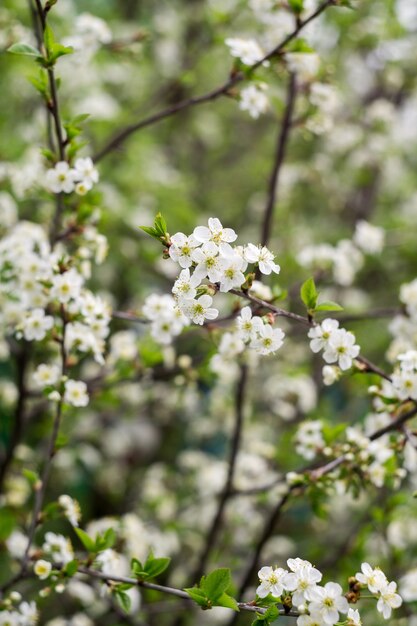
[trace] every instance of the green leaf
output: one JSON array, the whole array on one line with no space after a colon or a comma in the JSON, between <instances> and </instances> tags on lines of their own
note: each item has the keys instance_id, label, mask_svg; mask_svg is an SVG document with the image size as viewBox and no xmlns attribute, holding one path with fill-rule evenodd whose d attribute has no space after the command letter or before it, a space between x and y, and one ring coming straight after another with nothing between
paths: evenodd
<instances>
[{"instance_id":1,"label":"green leaf","mask_svg":"<svg viewBox=\"0 0 417 626\"><path fill-rule=\"evenodd\" d=\"M131 607L131 600L129 595L124 591L119 588L117 588L114 592L119 603L122 608L125 612L129 612L129 611Z\"/></svg>"},{"instance_id":2,"label":"green leaf","mask_svg":"<svg viewBox=\"0 0 417 626\"><path fill-rule=\"evenodd\" d=\"M206 593L208 598L214 602L226 591L232 582L231 577L230 569L226 568L222 568L215 570L201 579L200 586L202 590Z\"/></svg>"},{"instance_id":3,"label":"green leaf","mask_svg":"<svg viewBox=\"0 0 417 626\"><path fill-rule=\"evenodd\" d=\"M78 568L78 561L74 559L65 565L64 572L67 576L71 577L77 572Z\"/></svg>"},{"instance_id":4,"label":"green leaf","mask_svg":"<svg viewBox=\"0 0 417 626\"><path fill-rule=\"evenodd\" d=\"M44 44L48 54L48 57L52 48L55 43L55 40L53 32L49 24L46 24L44 32Z\"/></svg>"},{"instance_id":5,"label":"green leaf","mask_svg":"<svg viewBox=\"0 0 417 626\"><path fill-rule=\"evenodd\" d=\"M268 607L267 611L265 612L263 616L265 620L272 621L276 620L279 616L279 611L276 605L277 604L272 604L272 605Z\"/></svg>"},{"instance_id":6,"label":"green leaf","mask_svg":"<svg viewBox=\"0 0 417 626\"><path fill-rule=\"evenodd\" d=\"M69 46L65 46L62 44L58 43L54 44L51 50L50 57L51 62L54 62L59 58L65 55L71 54L75 51L74 50L73 48Z\"/></svg>"},{"instance_id":7,"label":"green leaf","mask_svg":"<svg viewBox=\"0 0 417 626\"><path fill-rule=\"evenodd\" d=\"M299 14L301 13L304 7L303 4L304 4L304 0L288 0L288 3L290 7L293 11L294 13Z\"/></svg>"},{"instance_id":8,"label":"green leaf","mask_svg":"<svg viewBox=\"0 0 417 626\"><path fill-rule=\"evenodd\" d=\"M153 237L159 240L160 238L160 236L156 230L152 227L140 226L139 228L152 237Z\"/></svg>"},{"instance_id":9,"label":"green leaf","mask_svg":"<svg viewBox=\"0 0 417 626\"><path fill-rule=\"evenodd\" d=\"M155 577L159 575L167 569L171 561L170 557L156 558L151 558L149 556L144 566L144 570L149 578Z\"/></svg>"},{"instance_id":10,"label":"green leaf","mask_svg":"<svg viewBox=\"0 0 417 626\"><path fill-rule=\"evenodd\" d=\"M155 224L154 222L155 230L159 232L161 236L165 235L167 231L167 226L166 222L161 213L158 213L155 218Z\"/></svg>"},{"instance_id":11,"label":"green leaf","mask_svg":"<svg viewBox=\"0 0 417 626\"><path fill-rule=\"evenodd\" d=\"M103 535L98 535L95 540L95 552L103 551L113 546L115 542L116 538L116 534L113 528L108 528Z\"/></svg>"},{"instance_id":12,"label":"green leaf","mask_svg":"<svg viewBox=\"0 0 417 626\"><path fill-rule=\"evenodd\" d=\"M184 591L188 594L191 599L204 609L211 608L209 600L206 595L205 592L197 587L191 588L185 588Z\"/></svg>"},{"instance_id":13,"label":"green leaf","mask_svg":"<svg viewBox=\"0 0 417 626\"><path fill-rule=\"evenodd\" d=\"M14 513L10 509L4 508L0 510L0 542L6 540L11 534L16 524L16 518Z\"/></svg>"},{"instance_id":14,"label":"green leaf","mask_svg":"<svg viewBox=\"0 0 417 626\"><path fill-rule=\"evenodd\" d=\"M343 307L336 303L332 301L326 301L319 304L315 307L315 311L317 312L324 311L342 311Z\"/></svg>"},{"instance_id":15,"label":"green leaf","mask_svg":"<svg viewBox=\"0 0 417 626\"><path fill-rule=\"evenodd\" d=\"M88 552L96 552L96 544L94 540L84 531L80 528L74 527L74 530L81 542Z\"/></svg>"},{"instance_id":16,"label":"green leaf","mask_svg":"<svg viewBox=\"0 0 417 626\"><path fill-rule=\"evenodd\" d=\"M39 479L39 475L35 472L31 470L27 469L22 469L22 473L29 483L33 486L37 483Z\"/></svg>"},{"instance_id":17,"label":"green leaf","mask_svg":"<svg viewBox=\"0 0 417 626\"><path fill-rule=\"evenodd\" d=\"M237 603L235 599L229 595L225 593L223 593L215 602L216 606L220 606L229 608L236 611L240 611Z\"/></svg>"},{"instance_id":18,"label":"green leaf","mask_svg":"<svg viewBox=\"0 0 417 626\"><path fill-rule=\"evenodd\" d=\"M167 226L166 222L161 213L158 213L155 218L153 227L140 226L141 229L149 235L165 244L167 243Z\"/></svg>"},{"instance_id":19,"label":"green leaf","mask_svg":"<svg viewBox=\"0 0 417 626\"><path fill-rule=\"evenodd\" d=\"M314 310L316 307L318 295L313 276L305 281L301 287L300 291L300 295L303 302L306 306L308 310Z\"/></svg>"},{"instance_id":20,"label":"green leaf","mask_svg":"<svg viewBox=\"0 0 417 626\"><path fill-rule=\"evenodd\" d=\"M23 43L17 43L10 46L7 50L7 52L14 54L34 57L37 58L43 58L39 51L31 45Z\"/></svg>"}]
</instances>

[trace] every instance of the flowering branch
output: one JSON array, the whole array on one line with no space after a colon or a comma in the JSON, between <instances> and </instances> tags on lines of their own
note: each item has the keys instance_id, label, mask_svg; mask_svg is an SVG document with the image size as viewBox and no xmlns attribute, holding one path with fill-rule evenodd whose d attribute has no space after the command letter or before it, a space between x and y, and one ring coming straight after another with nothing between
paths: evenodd
<instances>
[{"instance_id":1,"label":"flowering branch","mask_svg":"<svg viewBox=\"0 0 417 626\"><path fill-rule=\"evenodd\" d=\"M177 113L188 108L216 100L220 97L230 95L230 90L237 84L247 79L247 77L267 61L280 54L291 41L298 36L302 29L315 19L329 7L337 4L337 0L325 0L309 17L302 21L298 22L296 28L277 45L272 49L257 62L249 66L246 73L238 72L233 73L228 80L218 87L205 94L188 98L140 121L129 125L118 132L100 149L93 155L93 160L97 162L124 143L132 134L142 129L152 125Z\"/></svg>"}]
</instances>

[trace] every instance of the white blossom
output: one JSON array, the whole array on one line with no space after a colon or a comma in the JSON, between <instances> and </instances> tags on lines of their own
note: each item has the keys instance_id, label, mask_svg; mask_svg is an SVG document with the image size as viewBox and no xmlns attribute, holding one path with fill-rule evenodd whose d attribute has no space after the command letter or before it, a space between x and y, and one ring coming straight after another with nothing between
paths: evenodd
<instances>
[{"instance_id":1,"label":"white blossom","mask_svg":"<svg viewBox=\"0 0 417 626\"><path fill-rule=\"evenodd\" d=\"M255 85L253 84L244 88L240 93L239 108L243 111L247 111L252 118L257 119L259 116L267 111L269 105L269 101L265 91L266 85L262 84Z\"/></svg>"},{"instance_id":2,"label":"white blossom","mask_svg":"<svg viewBox=\"0 0 417 626\"><path fill-rule=\"evenodd\" d=\"M78 381L70 379L65 382L64 402L76 407L84 407L88 405L89 401L89 397L87 391L87 384L83 381Z\"/></svg>"},{"instance_id":3,"label":"white blossom","mask_svg":"<svg viewBox=\"0 0 417 626\"><path fill-rule=\"evenodd\" d=\"M264 355L272 354L278 350L283 345L283 341L285 334L283 330L279 328L274 328L269 324L264 324L259 330L257 336L251 342L250 346L256 350L259 354Z\"/></svg>"},{"instance_id":4,"label":"white blossom","mask_svg":"<svg viewBox=\"0 0 417 626\"><path fill-rule=\"evenodd\" d=\"M256 246L250 242L245 248L244 253L245 258L248 262L253 263L257 263L262 274L268 275L272 272L278 274L280 271L280 266L274 262L274 256L272 252L268 250L265 246Z\"/></svg>"},{"instance_id":5,"label":"white blossom","mask_svg":"<svg viewBox=\"0 0 417 626\"><path fill-rule=\"evenodd\" d=\"M64 161L56 163L55 167L50 169L46 172L45 183L47 189L54 193L71 193L75 188L75 184L78 176L76 170L70 167L68 163Z\"/></svg>"},{"instance_id":6,"label":"white blossom","mask_svg":"<svg viewBox=\"0 0 417 626\"><path fill-rule=\"evenodd\" d=\"M265 598L270 594L274 597L279 598L282 594L285 586L284 582L286 573L286 570L279 568L273 568L268 566L264 566L259 570L258 575L261 584L256 588L256 594L261 598Z\"/></svg>"}]
</instances>

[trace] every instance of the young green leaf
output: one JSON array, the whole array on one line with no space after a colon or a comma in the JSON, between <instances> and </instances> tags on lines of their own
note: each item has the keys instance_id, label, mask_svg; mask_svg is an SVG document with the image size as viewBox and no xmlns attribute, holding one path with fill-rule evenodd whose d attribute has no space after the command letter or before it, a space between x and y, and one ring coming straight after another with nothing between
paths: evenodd
<instances>
[{"instance_id":1,"label":"young green leaf","mask_svg":"<svg viewBox=\"0 0 417 626\"><path fill-rule=\"evenodd\" d=\"M23 43L17 43L10 46L7 50L7 52L14 54L33 57L38 58L43 58L39 51L31 45Z\"/></svg>"},{"instance_id":2,"label":"young green leaf","mask_svg":"<svg viewBox=\"0 0 417 626\"><path fill-rule=\"evenodd\" d=\"M343 307L336 303L332 301L326 301L319 304L315 307L315 311L317 312L324 311L342 311Z\"/></svg>"},{"instance_id":3,"label":"young green leaf","mask_svg":"<svg viewBox=\"0 0 417 626\"><path fill-rule=\"evenodd\" d=\"M68 563L66 565L63 571L67 576L71 577L77 572L78 568L78 561L74 559Z\"/></svg>"},{"instance_id":4,"label":"young green leaf","mask_svg":"<svg viewBox=\"0 0 417 626\"><path fill-rule=\"evenodd\" d=\"M227 590L231 583L231 576L230 569L226 568L222 568L215 570L201 579L200 588L206 593L208 598L214 602Z\"/></svg>"},{"instance_id":5,"label":"young green leaf","mask_svg":"<svg viewBox=\"0 0 417 626\"><path fill-rule=\"evenodd\" d=\"M314 311L317 304L318 294L313 276L305 281L301 287L300 291L300 295L303 302L306 306L309 311Z\"/></svg>"},{"instance_id":6,"label":"young green leaf","mask_svg":"<svg viewBox=\"0 0 417 626\"><path fill-rule=\"evenodd\" d=\"M215 605L218 606L226 607L236 611L240 611L237 603L235 599L229 595L225 593L224 593L216 600Z\"/></svg>"},{"instance_id":7,"label":"young green leaf","mask_svg":"<svg viewBox=\"0 0 417 626\"><path fill-rule=\"evenodd\" d=\"M301 13L303 9L304 0L288 0L289 5L293 12L297 14L297 15Z\"/></svg>"},{"instance_id":8,"label":"young green leaf","mask_svg":"<svg viewBox=\"0 0 417 626\"><path fill-rule=\"evenodd\" d=\"M190 588L185 588L184 591L188 594L191 599L204 609L211 608L211 604L204 591L197 587Z\"/></svg>"},{"instance_id":9,"label":"young green leaf","mask_svg":"<svg viewBox=\"0 0 417 626\"><path fill-rule=\"evenodd\" d=\"M152 578L157 576L164 572L168 567L171 561L170 557L154 558L150 559L149 556L144 566L144 570L146 573L148 578Z\"/></svg>"},{"instance_id":10,"label":"young green leaf","mask_svg":"<svg viewBox=\"0 0 417 626\"><path fill-rule=\"evenodd\" d=\"M84 531L80 528L74 527L74 530L83 545L88 552L96 552L96 544L94 540Z\"/></svg>"},{"instance_id":11,"label":"young green leaf","mask_svg":"<svg viewBox=\"0 0 417 626\"><path fill-rule=\"evenodd\" d=\"M124 591L119 588L117 588L114 592L115 595L120 605L125 612L129 612L129 611L131 607L131 600L129 595Z\"/></svg>"}]
</instances>

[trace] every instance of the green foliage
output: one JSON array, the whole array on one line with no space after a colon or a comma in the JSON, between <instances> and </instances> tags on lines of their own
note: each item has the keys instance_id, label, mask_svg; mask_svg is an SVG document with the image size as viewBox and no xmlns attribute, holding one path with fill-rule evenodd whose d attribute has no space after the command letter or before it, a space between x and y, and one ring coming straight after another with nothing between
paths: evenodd
<instances>
[{"instance_id":1,"label":"green foliage","mask_svg":"<svg viewBox=\"0 0 417 626\"><path fill-rule=\"evenodd\" d=\"M304 0L288 0L288 3L293 12L297 15L298 15L303 11L304 5Z\"/></svg>"},{"instance_id":2,"label":"green foliage","mask_svg":"<svg viewBox=\"0 0 417 626\"><path fill-rule=\"evenodd\" d=\"M47 57L42 63L45 67L49 67L53 66L58 58L65 55L72 54L74 48L65 46L56 41L51 27L47 24L45 28L44 35L44 43L46 51Z\"/></svg>"},{"instance_id":3,"label":"green foliage","mask_svg":"<svg viewBox=\"0 0 417 626\"><path fill-rule=\"evenodd\" d=\"M272 624L276 623L279 616L279 611L276 605L272 603L268 608L265 613L257 613L257 618L253 621L251 626L268 626Z\"/></svg>"},{"instance_id":4,"label":"green foliage","mask_svg":"<svg viewBox=\"0 0 417 626\"><path fill-rule=\"evenodd\" d=\"M300 295L303 302L306 306L309 311L313 311L316 307L318 296L318 294L313 276L304 282L301 287L300 291Z\"/></svg>"},{"instance_id":5,"label":"green foliage","mask_svg":"<svg viewBox=\"0 0 417 626\"><path fill-rule=\"evenodd\" d=\"M332 301L326 301L318 304L319 293L316 287L313 276L304 282L301 287L300 292L301 299L306 306L308 314L312 315L317 312L340 311L344 309L340 305Z\"/></svg>"},{"instance_id":6,"label":"green foliage","mask_svg":"<svg viewBox=\"0 0 417 626\"><path fill-rule=\"evenodd\" d=\"M10 509L5 507L0 510L0 542L6 540L10 535L14 529L16 525L16 514Z\"/></svg>"},{"instance_id":7,"label":"green foliage","mask_svg":"<svg viewBox=\"0 0 417 626\"><path fill-rule=\"evenodd\" d=\"M43 59L43 58L39 51L31 45L23 43L17 43L10 46L7 50L7 52L18 55L28 56L33 57L37 59Z\"/></svg>"},{"instance_id":8,"label":"green foliage","mask_svg":"<svg viewBox=\"0 0 417 626\"><path fill-rule=\"evenodd\" d=\"M81 542L85 548L89 553L98 553L105 550L110 548L114 545L116 538L115 531L111 528L107 529L103 534L97 534L93 540L86 532L79 528L75 527L74 526L74 530Z\"/></svg>"},{"instance_id":9,"label":"green foliage","mask_svg":"<svg viewBox=\"0 0 417 626\"><path fill-rule=\"evenodd\" d=\"M139 579L144 580L156 577L163 573L168 567L171 561L169 557L154 558L152 550L143 565L138 559L132 559L131 563L132 575Z\"/></svg>"},{"instance_id":10,"label":"green foliage","mask_svg":"<svg viewBox=\"0 0 417 626\"><path fill-rule=\"evenodd\" d=\"M226 568L220 568L202 577L198 586L184 589L188 594L202 609L209 609L215 606L223 606L238 611L239 609L236 600L226 592L232 584L230 569Z\"/></svg>"},{"instance_id":11,"label":"green foliage","mask_svg":"<svg viewBox=\"0 0 417 626\"><path fill-rule=\"evenodd\" d=\"M142 226L139 228L152 237L160 241L165 245L168 243L168 239L167 226L166 222L161 213L158 213L155 218L154 225L153 227Z\"/></svg>"}]
</instances>

